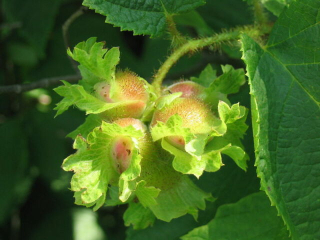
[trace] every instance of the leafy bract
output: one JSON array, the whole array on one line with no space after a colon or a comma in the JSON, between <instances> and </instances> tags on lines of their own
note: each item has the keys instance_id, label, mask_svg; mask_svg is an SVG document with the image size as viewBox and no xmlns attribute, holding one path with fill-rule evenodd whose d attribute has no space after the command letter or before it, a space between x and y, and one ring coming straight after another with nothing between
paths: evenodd
<instances>
[{"instance_id":1,"label":"leafy bract","mask_svg":"<svg viewBox=\"0 0 320 240\"><path fill-rule=\"evenodd\" d=\"M217 78L216 71L217 70L214 70L210 64L208 64L205 69L201 72L198 78L196 77L191 77L191 80L205 87L209 87L212 82Z\"/></svg>"},{"instance_id":2,"label":"leafy bract","mask_svg":"<svg viewBox=\"0 0 320 240\"><path fill-rule=\"evenodd\" d=\"M102 122L102 120L100 116L96 114L92 114L86 117L85 122L76 129L67 135L67 136L72 138L75 139L78 134L79 136L79 134L85 138L86 138L89 133L96 127L100 126Z\"/></svg>"},{"instance_id":3,"label":"leafy bract","mask_svg":"<svg viewBox=\"0 0 320 240\"><path fill-rule=\"evenodd\" d=\"M114 47L109 50L104 48L105 42L96 42L96 37L90 37L87 41L77 44L74 48L73 52L68 48L68 55L76 61L80 63L79 68L83 79L80 82L86 90L90 92L93 88L96 83L103 81L109 82L115 79L115 70L116 66L119 62L120 53L118 48Z\"/></svg>"},{"instance_id":4,"label":"leafy bract","mask_svg":"<svg viewBox=\"0 0 320 240\"><path fill-rule=\"evenodd\" d=\"M132 138L136 143L136 139L142 137L143 133L139 130L137 130L130 126L123 128L116 124L111 124L103 122L101 127L95 128L88 136L87 141L80 136L77 137L74 144L74 148L79 150L76 153L66 158L63 164L63 169L67 171L74 171L75 173L71 182L71 190L75 192L76 204L83 205L89 207L95 205L94 209L96 210L104 204L108 188L108 184L112 184L119 185L119 198L123 203L129 198L136 185L134 180L139 176L141 170L140 167L141 156L139 155L137 146L134 148L130 165L122 174L119 174L116 163L111 157L111 149L114 138L118 136L127 136Z\"/></svg>"},{"instance_id":5,"label":"leafy bract","mask_svg":"<svg viewBox=\"0 0 320 240\"><path fill-rule=\"evenodd\" d=\"M155 216L149 208L145 208L142 204L138 203L130 202L128 208L124 214L123 218L124 218L125 225L128 226L133 225L133 229L144 229L150 226L152 226L155 220Z\"/></svg>"},{"instance_id":6,"label":"leafy bract","mask_svg":"<svg viewBox=\"0 0 320 240\"><path fill-rule=\"evenodd\" d=\"M244 133L235 136L231 133L228 133L228 126L235 127L239 125L237 121L244 122L246 118L246 111L244 107L240 107L239 104L235 104L230 107L224 102L220 101L218 106L220 118L221 120L217 119L217 125L212 127L212 133L208 135L200 134L192 134L189 128L182 127L182 118L177 114L170 117L166 123L158 122L151 130L152 137L154 141L161 140L162 147L173 155L174 155L173 165L174 169L185 174L192 174L198 177L202 175L203 171L213 172L219 170L222 165L221 153L225 153L235 160L235 161L241 168L246 169L246 163L245 152L243 151L240 139ZM171 136L180 136L184 138L185 146L183 150L169 143L166 138ZM234 139L228 138L230 134ZM216 142L215 137L220 140Z\"/></svg>"},{"instance_id":7,"label":"leafy bract","mask_svg":"<svg viewBox=\"0 0 320 240\"><path fill-rule=\"evenodd\" d=\"M212 201L216 200L209 194L204 192L200 189L186 176L182 176L177 182L171 183L173 187L168 187L161 190L158 194L155 204L149 205L149 208L144 207L142 203L129 203L129 207L124 215L125 224L127 225L132 224L134 229L142 229L152 225L156 217L161 220L169 222L174 218L180 217L186 214L191 214L196 220L198 216L198 209L204 210L206 205L204 200Z\"/></svg>"},{"instance_id":8,"label":"leafy bract","mask_svg":"<svg viewBox=\"0 0 320 240\"><path fill-rule=\"evenodd\" d=\"M138 100L127 101L123 102L108 103L101 100L92 95L85 90L83 86L75 84L73 85L63 80L64 86L60 86L54 89L58 94L65 98L59 102L55 108L57 112L56 116L60 115L70 107L70 106L75 105L80 109L86 111L86 114L96 114L101 113L113 108L121 106L125 106L129 104L139 102Z\"/></svg>"},{"instance_id":9,"label":"leafy bract","mask_svg":"<svg viewBox=\"0 0 320 240\"><path fill-rule=\"evenodd\" d=\"M223 73L210 84L208 91L214 90L212 91L220 92L227 95L230 94L236 93L238 92L240 87L245 83L245 76L244 71L242 68L238 69L235 70L231 65L227 65L223 66L222 64L221 68Z\"/></svg>"},{"instance_id":10,"label":"leafy bract","mask_svg":"<svg viewBox=\"0 0 320 240\"><path fill-rule=\"evenodd\" d=\"M191 214L196 220L198 216L198 209L204 210L206 205L204 200L214 201L214 198L208 193L206 193L199 188L186 176L182 176L176 183L172 183L172 187L168 187L160 192L156 200L158 204L153 205L149 207L158 219L169 222L174 218L180 217L186 214Z\"/></svg>"},{"instance_id":11,"label":"leafy bract","mask_svg":"<svg viewBox=\"0 0 320 240\"><path fill-rule=\"evenodd\" d=\"M290 239L281 218L277 216L277 212L275 208L271 207L268 199L263 192L259 192L250 195L233 204L222 205L218 210L213 220L208 224L195 229L190 232L181 238L183 240L197 240L226 239L235 239L239 240L256 239L262 240L277 239Z\"/></svg>"},{"instance_id":12,"label":"leafy bract","mask_svg":"<svg viewBox=\"0 0 320 240\"><path fill-rule=\"evenodd\" d=\"M245 75L243 69L235 69L230 65L221 66L223 72L218 78L216 75L216 70L213 70L212 65L208 65L200 74L198 78L192 76L191 80L205 87L205 93L203 99L206 103L210 104L213 111L218 111L217 107L220 100L230 104L229 99L228 101L227 95L237 93L242 85L245 83Z\"/></svg>"},{"instance_id":13,"label":"leafy bract","mask_svg":"<svg viewBox=\"0 0 320 240\"><path fill-rule=\"evenodd\" d=\"M189 11L205 3L203 0L178 0L174 1L166 0L141 0L143 1L135 0L131 1L123 0L84 0L82 4L107 17L106 22L114 25L120 27L122 31L126 30L133 31L135 35L143 34L144 35L151 35L151 37L158 37L166 31L167 21L166 16Z\"/></svg>"},{"instance_id":14,"label":"leafy bract","mask_svg":"<svg viewBox=\"0 0 320 240\"><path fill-rule=\"evenodd\" d=\"M319 148L320 142L320 91L319 66L320 52L318 47L320 43L320 33L319 18L320 2L311 0L300 0L292 2L290 6L279 18L274 27L266 47L261 47L246 35L242 37L243 49L243 57L247 65L252 97L252 104L253 126L255 142L257 171L260 178L262 186L284 220L291 234L293 239L308 239L312 236L320 236L319 222L320 218L320 180L315 172L319 172L320 154Z\"/></svg>"}]
</instances>

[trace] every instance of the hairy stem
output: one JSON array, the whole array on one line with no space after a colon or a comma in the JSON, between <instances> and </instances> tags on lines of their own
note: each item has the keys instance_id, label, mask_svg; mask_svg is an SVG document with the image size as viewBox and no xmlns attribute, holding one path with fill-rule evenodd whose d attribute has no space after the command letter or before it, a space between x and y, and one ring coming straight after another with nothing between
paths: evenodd
<instances>
[{"instance_id":1,"label":"hairy stem","mask_svg":"<svg viewBox=\"0 0 320 240\"><path fill-rule=\"evenodd\" d=\"M265 34L269 32L271 28L267 26L262 27L260 26L245 26L247 27L242 27L234 29L233 31L220 33L210 37L193 40L190 40L186 43L174 51L161 66L155 76L154 76L152 85L154 86L156 91L159 96L161 92L161 87L163 80L170 69L181 57L187 53L191 53L201 49L208 46L221 43L226 41L239 40L241 33L245 33L254 38Z\"/></svg>"},{"instance_id":2,"label":"hairy stem","mask_svg":"<svg viewBox=\"0 0 320 240\"><path fill-rule=\"evenodd\" d=\"M265 24L269 21L268 20L266 13L265 14L263 6L260 0L253 0L252 5L253 3L253 8L254 16L256 24Z\"/></svg>"},{"instance_id":3,"label":"hairy stem","mask_svg":"<svg viewBox=\"0 0 320 240\"><path fill-rule=\"evenodd\" d=\"M167 14L166 17L168 28L168 30L172 40L173 47L177 46L181 46L181 45L186 43L187 41L185 37L180 33L176 27L176 25L173 19L172 15Z\"/></svg>"}]
</instances>

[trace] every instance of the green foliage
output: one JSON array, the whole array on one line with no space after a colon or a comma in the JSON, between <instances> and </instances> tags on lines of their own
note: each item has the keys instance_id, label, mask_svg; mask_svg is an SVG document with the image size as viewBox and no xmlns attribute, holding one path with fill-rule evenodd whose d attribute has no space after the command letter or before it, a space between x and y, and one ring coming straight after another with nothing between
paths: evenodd
<instances>
[{"instance_id":1,"label":"green foliage","mask_svg":"<svg viewBox=\"0 0 320 240\"><path fill-rule=\"evenodd\" d=\"M0 169L0 179L2 183L0 189L2 196L0 202L0 224L3 224L6 218L11 215L15 208L21 204L28 195L32 182L33 178L28 168L28 153L26 136L21 134L21 122L17 120L13 120L4 124L0 127L0 132L3 137L0 146L1 158L5 160ZM15 150L19 148L19 151Z\"/></svg>"},{"instance_id":2,"label":"green foliage","mask_svg":"<svg viewBox=\"0 0 320 240\"><path fill-rule=\"evenodd\" d=\"M7 11L3 11L8 22L19 22L23 26L19 30L19 34L30 44L36 54L39 58L43 58L45 54L46 43L49 37L50 32L54 24L54 16L57 14L60 3L60 0L51 1L49 0L3 0L2 3L2 7Z\"/></svg>"},{"instance_id":3,"label":"green foliage","mask_svg":"<svg viewBox=\"0 0 320 240\"><path fill-rule=\"evenodd\" d=\"M319 19L318 12L313 10L320 7L319 1L308 1L296 1L284 12L276 23L266 46L261 47L247 36L243 36L243 46L244 58L247 65L251 88L254 133L257 156L257 163L258 175L261 179L261 185L268 195L287 225L294 239L307 239L311 236L319 236L319 209L318 200L320 196L317 190L320 183L318 177L312 174L319 162L319 105L320 88L318 75L319 63L319 51L315 46L319 43L319 39L313 36L319 29L318 23Z\"/></svg>"},{"instance_id":4,"label":"green foliage","mask_svg":"<svg viewBox=\"0 0 320 240\"><path fill-rule=\"evenodd\" d=\"M278 16L280 15L283 10L291 1L292 0L266 0L262 1L263 5L271 12L275 15Z\"/></svg>"},{"instance_id":5,"label":"green foliage","mask_svg":"<svg viewBox=\"0 0 320 240\"><path fill-rule=\"evenodd\" d=\"M97 43L95 38L90 38L85 42L81 42L75 46L73 52L68 48L68 55L76 61L80 63L79 68L81 72L83 78L81 83L87 91L92 91L95 84L99 82L105 81L109 82L113 80L115 76L115 67L119 62L119 57L120 53L118 48L113 48L108 51L108 49L104 49L104 42Z\"/></svg>"},{"instance_id":6,"label":"green foliage","mask_svg":"<svg viewBox=\"0 0 320 240\"><path fill-rule=\"evenodd\" d=\"M175 1L165 0L147 0L139 1L135 0L130 2L125 0L118 1L110 0L84 0L83 4L86 6L107 17L106 22L110 23L122 29L120 30L128 30L132 31L136 34L151 35L151 37L158 37L166 31L167 23L166 17L174 14L186 12L204 4L204 0L179 0Z\"/></svg>"},{"instance_id":7,"label":"green foliage","mask_svg":"<svg viewBox=\"0 0 320 240\"><path fill-rule=\"evenodd\" d=\"M263 240L276 239L282 240L289 239L287 231L280 217L278 217L276 209L272 208L268 199L264 193L261 192L252 194L242 199L238 203L224 205L219 208L213 220L208 223L208 224L195 229L180 239L185 240L198 240L221 239L236 239L240 240L245 239L259 239Z\"/></svg>"}]
</instances>

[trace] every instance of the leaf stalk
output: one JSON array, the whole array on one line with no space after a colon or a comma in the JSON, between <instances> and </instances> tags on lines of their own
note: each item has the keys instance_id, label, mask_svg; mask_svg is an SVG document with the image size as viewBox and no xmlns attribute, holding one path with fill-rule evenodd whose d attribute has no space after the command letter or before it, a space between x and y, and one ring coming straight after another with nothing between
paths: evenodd
<instances>
[{"instance_id":1,"label":"leaf stalk","mask_svg":"<svg viewBox=\"0 0 320 240\"><path fill-rule=\"evenodd\" d=\"M173 65L184 55L188 53L193 53L205 47L218 44L229 41L234 41L239 39L242 33L246 33L248 35L253 38L257 38L262 36L271 31L271 27L267 25L260 26L255 26L249 25L251 26L247 26L236 28L232 31L224 32L208 37L198 39L190 40L175 50L171 54L162 65L154 76L152 85L153 85L155 89L157 94L160 95L161 93L161 86L164 79L167 74Z\"/></svg>"}]
</instances>

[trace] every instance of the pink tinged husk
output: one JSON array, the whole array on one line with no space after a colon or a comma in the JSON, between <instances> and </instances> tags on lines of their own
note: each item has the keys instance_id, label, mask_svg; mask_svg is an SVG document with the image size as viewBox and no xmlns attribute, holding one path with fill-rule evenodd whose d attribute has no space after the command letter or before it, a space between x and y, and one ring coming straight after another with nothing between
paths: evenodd
<instances>
[{"instance_id":1,"label":"pink tinged husk","mask_svg":"<svg viewBox=\"0 0 320 240\"><path fill-rule=\"evenodd\" d=\"M124 172L129 166L131 161L132 156L132 152L134 145L131 139L127 137L123 136L118 136L114 141L111 150L111 155L119 172L120 173Z\"/></svg>"},{"instance_id":2,"label":"pink tinged husk","mask_svg":"<svg viewBox=\"0 0 320 240\"><path fill-rule=\"evenodd\" d=\"M185 141L183 137L181 136L169 136L165 138L167 139L166 140L171 144L179 149L184 150L185 148Z\"/></svg>"},{"instance_id":3,"label":"pink tinged husk","mask_svg":"<svg viewBox=\"0 0 320 240\"><path fill-rule=\"evenodd\" d=\"M141 121L137 119L133 118L122 118L114 121L114 123L115 123L122 127L126 127L131 125L132 126L136 129L145 132L147 129L146 125Z\"/></svg>"},{"instance_id":4,"label":"pink tinged husk","mask_svg":"<svg viewBox=\"0 0 320 240\"><path fill-rule=\"evenodd\" d=\"M182 81L171 85L167 87L164 91L165 94L171 93L182 92L182 93L181 97L186 98L202 98L202 96L204 92L204 87L194 82L190 81Z\"/></svg>"},{"instance_id":5,"label":"pink tinged husk","mask_svg":"<svg viewBox=\"0 0 320 240\"><path fill-rule=\"evenodd\" d=\"M154 112L153 118L151 122L151 126L154 126L158 121L166 123L169 118L173 115L177 114L182 117L182 122L183 120L182 126L190 129L193 134L206 134L212 131L213 123L216 119L212 112L211 112L209 107L204 103L198 99L192 98L176 98L171 104L166 106L161 109Z\"/></svg>"},{"instance_id":6,"label":"pink tinged husk","mask_svg":"<svg viewBox=\"0 0 320 240\"><path fill-rule=\"evenodd\" d=\"M94 87L96 97L103 101L105 101L109 103L112 103L113 101L110 97L110 85L108 83L104 82L99 82L101 83L97 83Z\"/></svg>"}]
</instances>

